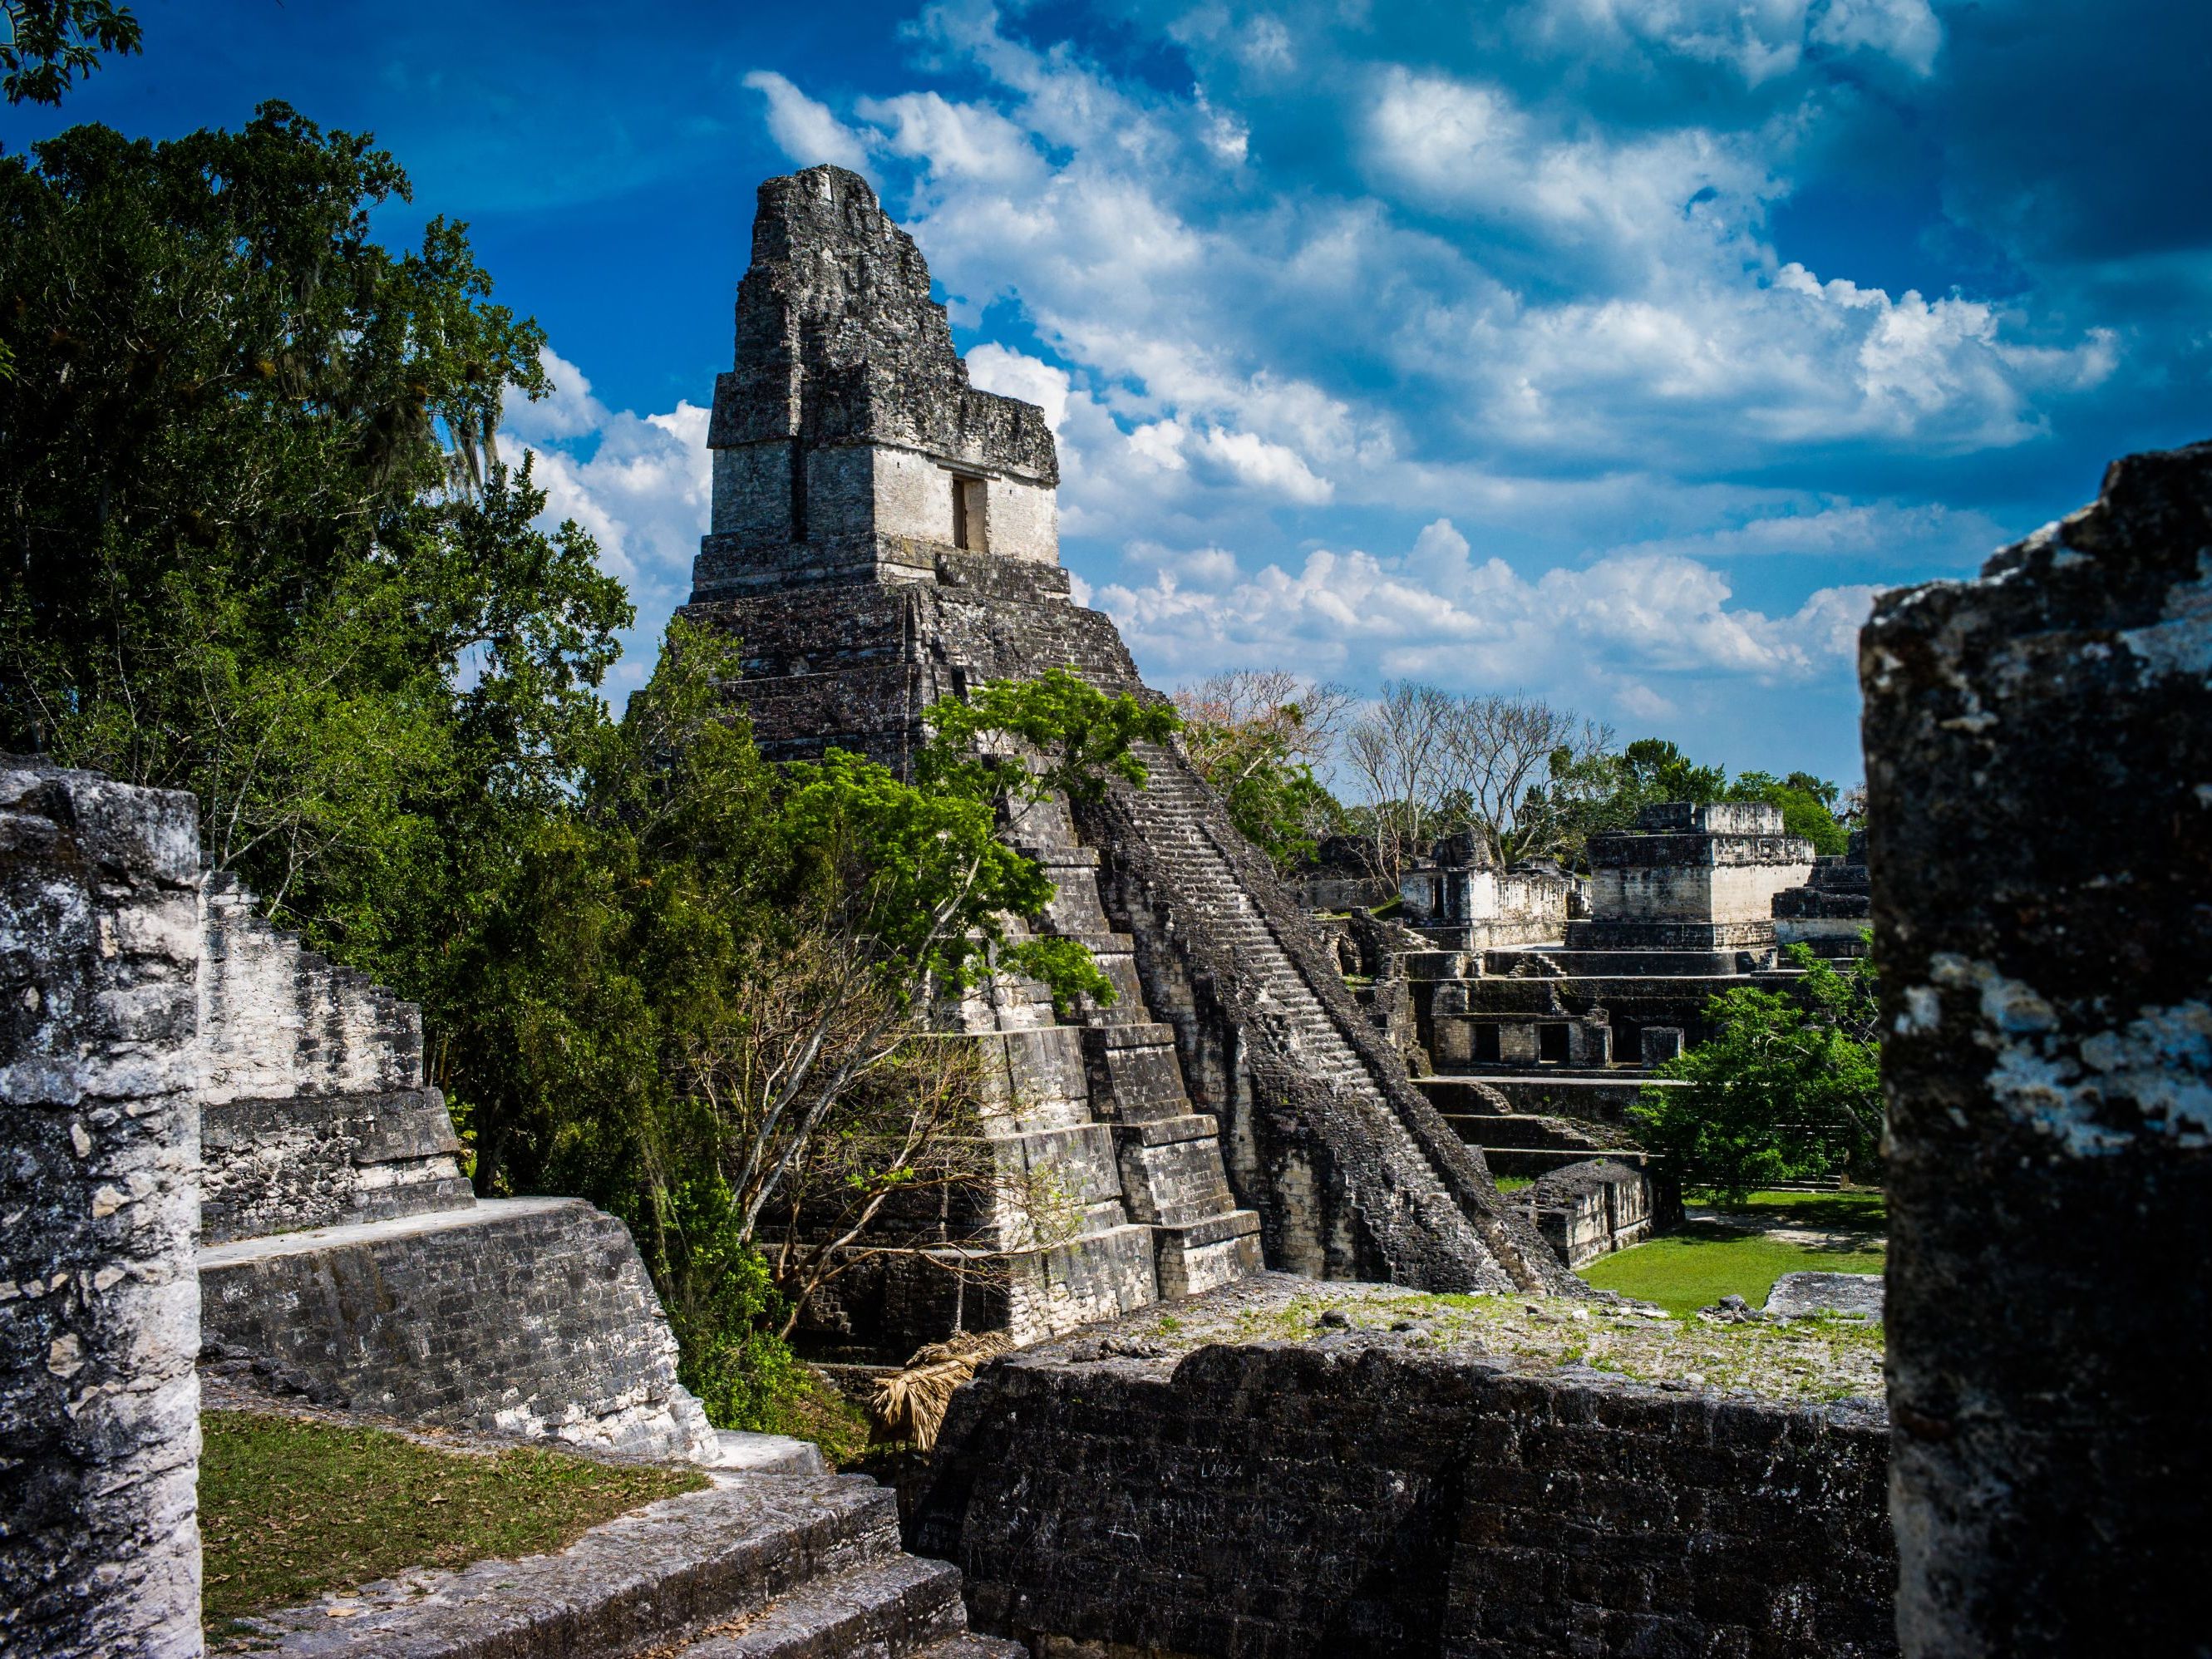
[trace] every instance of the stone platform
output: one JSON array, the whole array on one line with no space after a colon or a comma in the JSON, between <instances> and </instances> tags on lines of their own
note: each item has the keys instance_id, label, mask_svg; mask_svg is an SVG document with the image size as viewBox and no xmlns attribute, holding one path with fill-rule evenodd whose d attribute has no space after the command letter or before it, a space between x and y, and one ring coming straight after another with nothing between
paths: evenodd
<instances>
[{"instance_id":1,"label":"stone platform","mask_svg":"<svg viewBox=\"0 0 2212 1659\"><path fill-rule=\"evenodd\" d=\"M640 1455L718 1461L717 1442L700 1406L676 1381L676 1349L651 1285L623 1224L579 1199L481 1200L465 1208L233 1241L201 1251L202 1340L208 1352L265 1357L300 1379L317 1398L416 1423L507 1431Z\"/></svg>"},{"instance_id":2,"label":"stone platform","mask_svg":"<svg viewBox=\"0 0 2212 1659\"><path fill-rule=\"evenodd\" d=\"M1510 1656L1718 1654L1865 1659L1895 1653L1889 1600L1896 1567L1886 1510L1888 1437L1876 1330L1790 1322L1706 1328L1627 1304L1539 1296L1444 1297L1272 1276L1153 1315L1137 1316L999 1359L956 1398L908 1527L910 1547L960 1565L975 1623L1051 1654Z\"/></svg>"},{"instance_id":3,"label":"stone platform","mask_svg":"<svg viewBox=\"0 0 2212 1659\"><path fill-rule=\"evenodd\" d=\"M896 1498L868 1479L829 1474L817 1467L783 1474L713 1474L708 1490L666 1499L593 1528L565 1550L541 1557L483 1561L454 1571L414 1571L306 1606L240 1621L256 1633L242 1649L277 1659L1022 1659L1019 1646L968 1632L957 1568L900 1551Z\"/></svg>"}]
</instances>

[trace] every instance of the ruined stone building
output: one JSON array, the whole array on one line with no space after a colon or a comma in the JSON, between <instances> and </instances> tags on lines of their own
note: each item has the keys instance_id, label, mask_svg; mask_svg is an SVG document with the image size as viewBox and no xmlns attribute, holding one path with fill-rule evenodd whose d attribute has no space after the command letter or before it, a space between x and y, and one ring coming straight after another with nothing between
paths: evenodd
<instances>
[{"instance_id":1,"label":"ruined stone building","mask_svg":"<svg viewBox=\"0 0 2212 1659\"><path fill-rule=\"evenodd\" d=\"M1500 1072L1665 1048L1668 986L1755 982L1791 934L1845 955L1870 902L1881 957L1892 1239L1884 1353L1862 1325L1837 1388L1783 1329L1688 1324L1578 1290L1341 984L1327 945L1171 746L1149 750L1150 781L1021 824L1060 890L1036 925L1091 945L1122 997L1068 1018L1010 978L943 1015L999 1078L992 1133L1008 1165L1058 1169L1084 1219L1069 1240L978 1236L1012 1270L999 1319L1024 1336L1108 1319L993 1363L955 1398L904 1524L890 1492L802 1459L746 1473L675 1380L667 1327L625 1230L575 1200L477 1200L460 1177L450 1118L424 1079L416 1011L270 927L236 887L203 878L191 799L0 757L0 1652L198 1659L198 1357L341 1407L708 1466L710 1487L597 1528L566 1552L397 1580L264 1625L282 1659L566 1652L710 1659L1015 1659L1018 1654L1746 1655L1831 1659L2202 1653L2212 1475L2200 1385L2212 1352L2212 445L2117 463L2096 505L1996 556L1979 578L1886 595L1862 640L1872 829L1841 860L1818 861L1763 808L1667 806L1595 848L1588 911L1533 883L1521 914L1562 918L1559 941L1473 934L1508 884L1466 881L1416 951L1426 1041ZM984 678L1071 664L1103 688L1146 696L1110 623L1072 604L1052 550L1053 448L1036 410L970 389L915 252L854 175L823 167L764 185L733 371L718 389L716 514L690 615L744 638L743 700L774 753L844 741L897 763L933 702ZM919 1260L830 1310L854 1337L928 1327L945 1276ZM1640 1224L1604 1173L1560 1188L1587 1236Z\"/></svg>"},{"instance_id":2,"label":"ruined stone building","mask_svg":"<svg viewBox=\"0 0 2212 1659\"><path fill-rule=\"evenodd\" d=\"M1483 1162L1449 1131L1351 999L1321 936L1175 748L1144 751L1151 781L1140 791L1117 785L1097 807L1042 814L1018 830L1060 889L1041 926L1088 945L1121 996L1066 1025L1044 1000L1007 984L963 1022L1002 1070L1007 1108L999 1130L1072 1173L1085 1209L1081 1236L1045 1249L1005 1252L1015 1272L1006 1319L1027 1335L1227 1282L1269 1265L1311 1274L1471 1290L1555 1283L1560 1269L1524 1222L1501 1207ZM714 507L685 616L742 641L745 676L732 688L770 757L805 757L836 744L899 766L920 737L926 709L983 681L1069 667L1101 690L1150 697L1110 620L1073 604L1057 550L1056 449L1039 409L972 387L919 252L856 174L825 166L764 184L736 316L735 366L718 379L713 404ZM948 1324L951 1287L921 1251L850 1285L817 1339L830 1345L877 1330L888 1347Z\"/></svg>"},{"instance_id":3,"label":"ruined stone building","mask_svg":"<svg viewBox=\"0 0 2212 1659\"><path fill-rule=\"evenodd\" d=\"M709 1488L586 1539L578 1555L489 1564L447 1580L398 1585L340 1627L316 1604L258 1621L259 1648L291 1659L345 1654L675 1653L706 1628L744 1621L774 1654L894 1653L936 1659L1013 1659L1008 1645L967 1634L957 1570L900 1551L895 1499L865 1479L836 1476L798 1442L717 1431L677 1379L676 1344L630 1235L620 1221L574 1198L477 1199L459 1172L446 1104L423 1081L419 1011L268 925L234 883L202 872L194 799L0 756L0 1653L57 1659L195 1659L204 1650L197 1485L203 1372L274 1410L301 1401L384 1422L559 1443L596 1455L704 1466Z\"/></svg>"}]
</instances>

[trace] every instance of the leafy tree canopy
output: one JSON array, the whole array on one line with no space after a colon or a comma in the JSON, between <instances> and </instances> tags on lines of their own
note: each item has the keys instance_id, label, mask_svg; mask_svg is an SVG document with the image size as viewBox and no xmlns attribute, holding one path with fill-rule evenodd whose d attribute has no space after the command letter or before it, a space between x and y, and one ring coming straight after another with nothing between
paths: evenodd
<instances>
[{"instance_id":1,"label":"leafy tree canopy","mask_svg":"<svg viewBox=\"0 0 2212 1659\"><path fill-rule=\"evenodd\" d=\"M281 104L266 104L242 133L205 131L159 144L84 125L0 163L0 334L19 371L0 386L0 744L199 796L210 859L241 874L314 940L418 996L429 993L441 915L483 884L471 867L501 845L501 817L557 797L604 713L594 693L631 610L580 532L534 528L544 501L528 473L496 465L491 439L504 393L542 394L541 331L495 303L461 226L432 221L415 252L396 256L368 238L369 210L408 192L398 166L362 137L322 131Z\"/></svg>"},{"instance_id":2,"label":"leafy tree canopy","mask_svg":"<svg viewBox=\"0 0 2212 1659\"><path fill-rule=\"evenodd\" d=\"M104 54L131 54L139 50L143 30L131 12L109 0L5 0L0 6L0 22L7 32L0 45L0 94L11 104L58 105L76 78L94 71Z\"/></svg>"},{"instance_id":3,"label":"leafy tree canopy","mask_svg":"<svg viewBox=\"0 0 2212 1659\"><path fill-rule=\"evenodd\" d=\"M1715 1030L1711 1039L1659 1067L1659 1076L1685 1083L1687 1087L1645 1087L1632 1110L1644 1145L1672 1158L1685 1182L1736 1198L1774 1182L1872 1170L1881 1130L1875 974L1869 958L1856 958L1841 970L1797 944L1786 955L1804 973L1784 991L1737 988L1713 999L1706 1012Z\"/></svg>"}]
</instances>

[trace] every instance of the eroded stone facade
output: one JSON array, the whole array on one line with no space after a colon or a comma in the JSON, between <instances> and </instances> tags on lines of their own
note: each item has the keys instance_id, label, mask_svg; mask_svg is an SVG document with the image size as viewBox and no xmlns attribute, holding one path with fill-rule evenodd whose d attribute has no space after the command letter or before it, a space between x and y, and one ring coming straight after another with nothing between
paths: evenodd
<instances>
[{"instance_id":1,"label":"eroded stone facade","mask_svg":"<svg viewBox=\"0 0 2212 1659\"><path fill-rule=\"evenodd\" d=\"M91 1659L124 1654L167 1659L200 1653L200 1552L197 1518L198 1285L193 1266L198 1131L195 982L199 963L198 811L192 799L0 757L0 1652Z\"/></svg>"},{"instance_id":2,"label":"eroded stone facade","mask_svg":"<svg viewBox=\"0 0 2212 1659\"><path fill-rule=\"evenodd\" d=\"M1900 1551L1899 1635L1912 1656L2183 1653L2202 1649L2212 1472L2201 1395L2212 1357L2212 444L2115 462L2095 504L1994 556L1978 581L1933 583L1884 596L1862 639L1874 915L1885 1021L1893 1510Z\"/></svg>"}]
</instances>

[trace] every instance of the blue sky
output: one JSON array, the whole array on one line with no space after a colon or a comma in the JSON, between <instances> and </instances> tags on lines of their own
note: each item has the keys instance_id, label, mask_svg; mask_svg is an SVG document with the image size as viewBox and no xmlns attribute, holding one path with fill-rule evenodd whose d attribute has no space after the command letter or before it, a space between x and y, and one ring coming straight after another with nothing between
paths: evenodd
<instances>
[{"instance_id":1,"label":"blue sky","mask_svg":"<svg viewBox=\"0 0 2212 1659\"><path fill-rule=\"evenodd\" d=\"M147 54L98 75L61 112L0 116L10 149L82 118L156 136L243 121L258 99L281 96L323 125L374 131L412 173L416 198L378 227L404 241L429 212L465 218L504 299L547 326L560 393L509 416L510 441L534 446L557 508L592 527L642 612L622 684L642 674L705 522L704 404L730 351L732 302L760 179L823 159L867 173L930 258L978 383L1044 404L1061 441L1065 559L1162 686L1228 665L1287 666L1372 690L1391 676L1548 696L1632 736L1668 735L1703 759L1858 778L1851 637L1875 588L1970 570L1990 549L2088 498L2112 455L2212 435L2212 108L2196 82L2212 58L2212 9L2158 0L1531 0L1498 5L1130 3L1090 6L453 3L433 9L329 0L138 0Z\"/></svg>"}]
</instances>

